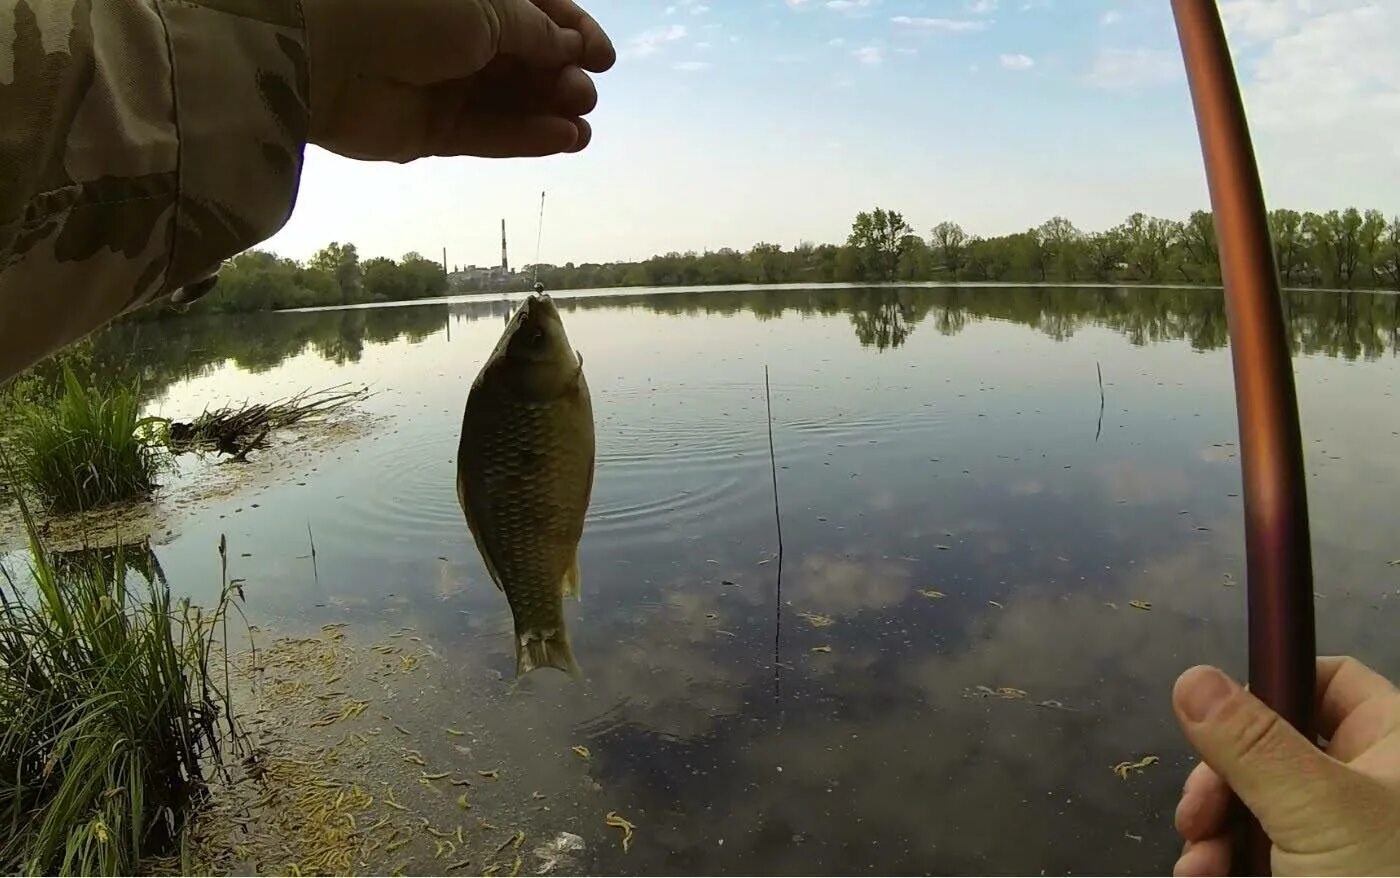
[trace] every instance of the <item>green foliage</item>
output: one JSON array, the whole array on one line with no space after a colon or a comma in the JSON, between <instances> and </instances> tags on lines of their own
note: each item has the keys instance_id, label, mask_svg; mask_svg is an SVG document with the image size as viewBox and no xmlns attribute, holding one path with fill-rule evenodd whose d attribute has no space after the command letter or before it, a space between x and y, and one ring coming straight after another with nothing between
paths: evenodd
<instances>
[{"instance_id":1,"label":"green foliage","mask_svg":"<svg viewBox=\"0 0 1400 878\"><path fill-rule=\"evenodd\" d=\"M250 250L231 259L221 270L216 290L194 307L200 311L241 312L329 306L406 300L441 296L447 292L447 281L440 264L411 252L398 262L378 257L360 262L354 245L333 243L319 252L305 265L258 250Z\"/></svg>"},{"instance_id":2,"label":"green foliage","mask_svg":"<svg viewBox=\"0 0 1400 878\"><path fill-rule=\"evenodd\" d=\"M421 299L480 289L526 289L537 276L548 289L697 286L748 283L799 283L912 281L1159 283L1219 284L1221 275L1212 213L1196 210L1183 222L1135 212L1119 225L1100 231L1083 231L1061 215L1030 229L1000 236L973 237L955 222L943 221L932 228L928 240L915 233L900 212L879 208L858 213L845 242L838 244L801 243L791 250L763 241L744 251L728 248L702 252L668 252L641 261L531 266L503 282L493 273L446 275L439 264L412 251L397 261L379 257L361 261L354 244L332 242L304 264L252 249L225 264L214 292L194 306L201 311L252 311ZM1280 277L1286 287L1400 288L1400 215L1387 221L1380 211L1349 209L1318 214L1279 209L1269 215Z\"/></svg>"},{"instance_id":3,"label":"green foliage","mask_svg":"<svg viewBox=\"0 0 1400 878\"><path fill-rule=\"evenodd\" d=\"M175 853L188 817L205 795L205 770L221 763L219 716L229 716L226 672L222 690L214 673L215 635L223 626L230 599L228 587L211 617L184 601L174 602L148 544L55 556L44 548L25 509L30 535L30 581L18 585L4 569L0 598L0 817L6 824L0 847L0 868L7 874L137 875L146 858ZM128 586L127 569L139 570L146 580L144 589Z\"/></svg>"},{"instance_id":4,"label":"green foliage","mask_svg":"<svg viewBox=\"0 0 1400 878\"><path fill-rule=\"evenodd\" d=\"M19 482L39 497L49 512L66 513L82 511L149 494L154 488L162 450L154 432L158 421L139 418L140 399L133 386L116 384L105 390L81 384L70 367L63 365L63 394L49 403L26 401L14 405L12 440L17 458Z\"/></svg>"}]
</instances>

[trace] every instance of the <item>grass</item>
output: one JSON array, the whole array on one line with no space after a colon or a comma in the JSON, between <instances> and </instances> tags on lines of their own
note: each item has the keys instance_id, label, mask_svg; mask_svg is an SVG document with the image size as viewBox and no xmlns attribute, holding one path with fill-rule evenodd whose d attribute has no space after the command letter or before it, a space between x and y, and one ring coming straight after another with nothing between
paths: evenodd
<instances>
[{"instance_id":1,"label":"grass","mask_svg":"<svg viewBox=\"0 0 1400 878\"><path fill-rule=\"evenodd\" d=\"M153 858L178 854L189 818L207 797L206 773L222 767L228 746L239 746L229 703L226 616L237 588L226 583L212 615L183 600L172 601L169 586L146 544L57 560L44 548L22 497L21 510L29 529L31 582L18 583L0 567L0 759L0 869L3 873L136 875ZM144 587L128 584L129 569L141 571Z\"/></svg>"},{"instance_id":2,"label":"grass","mask_svg":"<svg viewBox=\"0 0 1400 878\"><path fill-rule=\"evenodd\" d=\"M31 491L50 513L71 513L89 510L120 501L149 495L154 490L165 447L157 435L159 419L141 418L138 392L131 386L115 385L107 389L83 385L66 364L62 374L62 390L52 402L18 401L13 408L14 421L10 439L16 456L19 483Z\"/></svg>"}]
</instances>

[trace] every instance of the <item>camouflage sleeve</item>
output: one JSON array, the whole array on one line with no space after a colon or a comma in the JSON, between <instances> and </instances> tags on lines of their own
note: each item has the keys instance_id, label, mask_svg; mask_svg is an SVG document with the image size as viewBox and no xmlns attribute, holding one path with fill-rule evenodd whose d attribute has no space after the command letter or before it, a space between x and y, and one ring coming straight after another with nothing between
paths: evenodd
<instances>
[{"instance_id":1,"label":"camouflage sleeve","mask_svg":"<svg viewBox=\"0 0 1400 878\"><path fill-rule=\"evenodd\" d=\"M173 293L175 300L207 290L221 261L269 236L284 224L295 200L307 128L307 78L304 29L298 0L0 0L0 329L0 381L139 305Z\"/></svg>"}]
</instances>

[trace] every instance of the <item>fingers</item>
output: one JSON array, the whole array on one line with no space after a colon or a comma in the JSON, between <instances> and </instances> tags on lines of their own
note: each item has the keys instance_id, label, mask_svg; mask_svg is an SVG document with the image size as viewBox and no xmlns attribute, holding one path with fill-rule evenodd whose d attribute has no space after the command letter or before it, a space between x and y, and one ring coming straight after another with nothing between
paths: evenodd
<instances>
[{"instance_id":1,"label":"fingers","mask_svg":"<svg viewBox=\"0 0 1400 878\"><path fill-rule=\"evenodd\" d=\"M1225 876L1230 874L1231 849L1229 839L1223 835L1195 842L1188 842L1176 863L1172 873L1176 876Z\"/></svg>"},{"instance_id":2,"label":"fingers","mask_svg":"<svg viewBox=\"0 0 1400 878\"><path fill-rule=\"evenodd\" d=\"M1199 763L1188 777L1175 813L1175 827L1185 841L1198 841L1220 834L1225 831L1231 799L1231 792L1223 779L1205 763Z\"/></svg>"},{"instance_id":3,"label":"fingers","mask_svg":"<svg viewBox=\"0 0 1400 878\"><path fill-rule=\"evenodd\" d=\"M1317 690L1319 694L1319 712L1318 717L1319 733L1328 740L1335 736L1338 728L1346 718L1371 699L1393 697L1397 690L1387 679L1351 657L1321 657L1317 663ZM1347 760L1346 756L1335 754L1340 759Z\"/></svg>"},{"instance_id":4,"label":"fingers","mask_svg":"<svg viewBox=\"0 0 1400 878\"><path fill-rule=\"evenodd\" d=\"M460 120L459 124L444 132L429 146L429 154L440 156L471 155L490 158L535 157L578 151L582 136L578 120L554 115L511 115L494 116L471 115Z\"/></svg>"},{"instance_id":5,"label":"fingers","mask_svg":"<svg viewBox=\"0 0 1400 878\"><path fill-rule=\"evenodd\" d=\"M543 68L555 68L579 62L583 55L584 41L582 34L576 29L563 26L538 6L528 0L498 0L493 5L498 13L500 25L498 51L502 54L520 59L533 66Z\"/></svg>"},{"instance_id":6,"label":"fingers","mask_svg":"<svg viewBox=\"0 0 1400 878\"><path fill-rule=\"evenodd\" d=\"M542 10L558 25L578 32L582 39L582 53L579 60L584 69L594 72L603 72L611 68L616 61L616 51L610 39L598 23L571 0L533 0L534 4Z\"/></svg>"},{"instance_id":7,"label":"fingers","mask_svg":"<svg viewBox=\"0 0 1400 878\"><path fill-rule=\"evenodd\" d=\"M529 68L517 59L498 58L474 78L439 84L434 90L434 99L450 103L461 112L476 112L488 114L517 114L554 113L565 116L582 116L596 108L598 94L591 77L580 68L572 65L558 70L544 70Z\"/></svg>"},{"instance_id":8,"label":"fingers","mask_svg":"<svg viewBox=\"0 0 1400 878\"><path fill-rule=\"evenodd\" d=\"M1341 807L1346 793L1345 769L1322 752L1244 688L1213 667L1195 667L1182 674L1173 689L1173 707L1189 740L1206 761L1240 797L1278 844L1299 851L1314 842L1310 835L1316 813Z\"/></svg>"}]
</instances>

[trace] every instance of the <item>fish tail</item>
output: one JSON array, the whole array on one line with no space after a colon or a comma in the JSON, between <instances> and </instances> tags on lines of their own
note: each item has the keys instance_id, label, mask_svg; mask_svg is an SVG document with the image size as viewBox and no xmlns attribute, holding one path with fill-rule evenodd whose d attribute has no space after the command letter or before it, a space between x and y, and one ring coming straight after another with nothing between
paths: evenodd
<instances>
[{"instance_id":1,"label":"fish tail","mask_svg":"<svg viewBox=\"0 0 1400 878\"><path fill-rule=\"evenodd\" d=\"M562 629L534 630L517 632L517 678L539 668L549 667L563 671L577 680L581 675L581 671L573 655L567 631Z\"/></svg>"}]
</instances>

